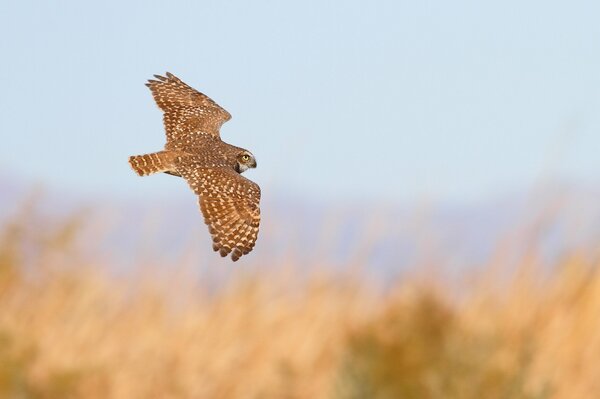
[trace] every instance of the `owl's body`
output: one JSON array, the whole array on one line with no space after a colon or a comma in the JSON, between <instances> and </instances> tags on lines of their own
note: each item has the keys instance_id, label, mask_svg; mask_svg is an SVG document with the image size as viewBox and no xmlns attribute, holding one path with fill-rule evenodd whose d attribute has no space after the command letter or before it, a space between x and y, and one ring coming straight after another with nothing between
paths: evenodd
<instances>
[{"instance_id":1,"label":"owl's body","mask_svg":"<svg viewBox=\"0 0 600 399\"><path fill-rule=\"evenodd\" d=\"M196 91L168 72L166 78L155 75L158 80L150 80L148 84L158 105L164 111L164 123L167 135L167 142L164 149L156 153L130 157L129 162L136 173L141 176L162 172L182 177L187 181L191 189L199 196L201 209L206 223L213 238L213 249L224 256L230 253L234 261L251 251L257 238L260 219L259 203L260 199L260 189L256 184L241 176L246 169L256 167L256 160L250 152L222 141L219 132L220 126L232 116L202 93Z\"/></svg>"},{"instance_id":2,"label":"owl's body","mask_svg":"<svg viewBox=\"0 0 600 399\"><path fill-rule=\"evenodd\" d=\"M158 154L158 158L152 157L161 167L161 171L175 175L178 175L179 169L197 165L203 167L219 168L220 167L238 169L236 155L243 151L243 149L209 137L203 140L198 145L184 149L174 149L170 150L166 149L158 153L148 154L151 156ZM150 174L157 172L153 170L149 170L150 173L144 173L143 164L141 167L142 175Z\"/></svg>"}]
</instances>

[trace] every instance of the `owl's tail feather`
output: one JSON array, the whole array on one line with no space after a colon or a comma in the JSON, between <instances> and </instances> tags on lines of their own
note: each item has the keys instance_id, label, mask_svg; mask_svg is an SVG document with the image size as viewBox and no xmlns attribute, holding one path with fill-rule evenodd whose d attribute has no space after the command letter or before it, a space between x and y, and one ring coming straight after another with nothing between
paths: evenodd
<instances>
[{"instance_id":1,"label":"owl's tail feather","mask_svg":"<svg viewBox=\"0 0 600 399\"><path fill-rule=\"evenodd\" d=\"M174 159L173 154L168 151L162 151L154 153L129 157L129 163L135 172L140 176L146 176L154 173L167 172L175 172Z\"/></svg>"}]
</instances>

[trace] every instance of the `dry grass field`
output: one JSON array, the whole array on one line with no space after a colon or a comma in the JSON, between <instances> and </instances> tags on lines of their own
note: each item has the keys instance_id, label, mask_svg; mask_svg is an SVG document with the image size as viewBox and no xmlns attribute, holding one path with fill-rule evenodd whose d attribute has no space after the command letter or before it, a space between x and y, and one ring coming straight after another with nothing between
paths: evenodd
<instances>
[{"instance_id":1,"label":"dry grass field","mask_svg":"<svg viewBox=\"0 0 600 399\"><path fill-rule=\"evenodd\" d=\"M301 276L286 265L272 265L270 273L249 272L239 267L216 289L197 284L186 272L176 273L177 265L165 265L162 271L135 272L125 277L109 271L102 263L110 260L87 257L77 240L77 221L43 226L18 216L4 225L0 234L0 398L336 398L478 398L497 399L595 398L600 391L600 281L597 262L575 252L552 264L545 264L532 248L513 271L503 269L502 262L494 261L450 283L434 272L416 272L404 276L385 290L375 287L358 265L347 265L352 272L316 272ZM320 270L318 263L309 270Z\"/></svg>"}]
</instances>

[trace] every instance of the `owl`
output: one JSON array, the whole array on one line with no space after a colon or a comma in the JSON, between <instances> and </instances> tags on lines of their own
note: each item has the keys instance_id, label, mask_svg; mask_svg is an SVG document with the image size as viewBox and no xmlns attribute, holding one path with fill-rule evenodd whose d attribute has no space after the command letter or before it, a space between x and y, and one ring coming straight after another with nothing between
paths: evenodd
<instances>
[{"instance_id":1,"label":"owl","mask_svg":"<svg viewBox=\"0 0 600 399\"><path fill-rule=\"evenodd\" d=\"M155 101L163 113L163 120L166 133L166 143L163 150L154 153L129 157L129 164L140 177L156 173L165 173L183 178L192 190L199 198L199 206L213 241L212 248L224 257L231 253L231 259L235 261L252 250L257 239L259 229L260 215L259 203L261 194L259 186L241 175L246 170L258 166L254 155L248 150L228 144L221 140L219 131L222 124L231 119L231 115L207 96L195 90L171 73L166 73L166 77L155 75L155 80L149 80L146 85L150 88Z\"/></svg>"}]
</instances>

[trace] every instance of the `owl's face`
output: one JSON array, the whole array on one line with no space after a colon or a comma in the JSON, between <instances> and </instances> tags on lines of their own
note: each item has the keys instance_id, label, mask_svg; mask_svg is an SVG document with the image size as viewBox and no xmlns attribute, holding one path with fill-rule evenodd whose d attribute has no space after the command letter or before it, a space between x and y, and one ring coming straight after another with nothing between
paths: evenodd
<instances>
[{"instance_id":1,"label":"owl's face","mask_svg":"<svg viewBox=\"0 0 600 399\"><path fill-rule=\"evenodd\" d=\"M238 173L242 173L250 168L256 168L257 164L256 160L253 154L246 150L244 150L238 154L236 158L237 160L236 170Z\"/></svg>"}]
</instances>

